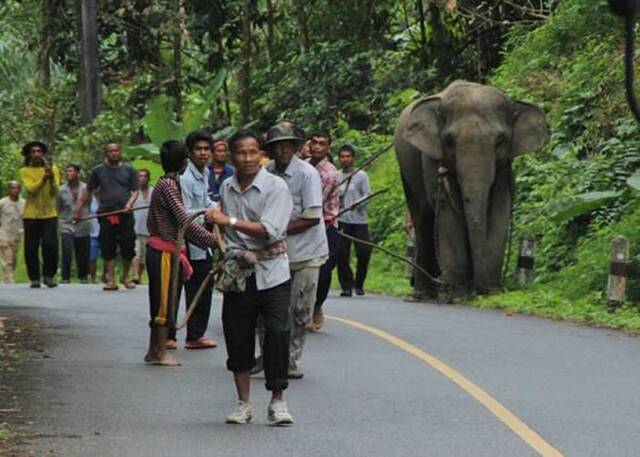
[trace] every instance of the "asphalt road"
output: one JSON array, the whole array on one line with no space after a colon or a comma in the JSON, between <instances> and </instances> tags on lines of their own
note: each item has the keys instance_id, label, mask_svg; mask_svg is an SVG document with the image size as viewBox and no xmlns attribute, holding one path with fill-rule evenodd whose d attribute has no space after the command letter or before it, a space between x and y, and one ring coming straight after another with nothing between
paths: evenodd
<instances>
[{"instance_id":1,"label":"asphalt road","mask_svg":"<svg viewBox=\"0 0 640 457\"><path fill-rule=\"evenodd\" d=\"M622 333L462 307L409 303L379 295L345 299L332 296L326 305L327 314L360 322L387 332L387 339L340 321L330 320L323 331L309 336L303 359L304 380L293 381L285 394L296 425L284 429L265 426L268 397L261 378L254 378L252 399L257 415L256 422L247 426L226 426L223 419L234 405L235 397L231 376L225 367L225 351L220 320L220 297L215 297L209 334L221 344L216 350L186 351L181 347L174 353L184 364L178 368L155 368L142 363L148 337L146 288L105 294L96 286L73 285L32 291L24 286L0 286L0 315L16 312L45 322L46 351L22 367L31 374L23 413L30 417L38 435L23 447L36 456L235 456L428 456L511 457L547 455L624 457L640 455L640 339ZM473 397L473 386L455 384L449 377L449 368L487 394L489 408ZM501 421L499 406L504 406L512 415ZM446 364L444 374L431 366L438 363ZM534 446L542 441L546 451Z\"/></svg>"}]
</instances>

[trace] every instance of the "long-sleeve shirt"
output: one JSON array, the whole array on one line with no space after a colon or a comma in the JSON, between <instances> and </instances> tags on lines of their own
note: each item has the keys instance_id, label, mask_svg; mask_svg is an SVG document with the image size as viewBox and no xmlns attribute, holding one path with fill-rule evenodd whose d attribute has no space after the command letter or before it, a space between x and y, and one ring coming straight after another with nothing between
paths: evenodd
<instances>
[{"instance_id":1,"label":"long-sleeve shirt","mask_svg":"<svg viewBox=\"0 0 640 457\"><path fill-rule=\"evenodd\" d=\"M201 210L210 208L214 205L213 201L209 198L208 185L209 171L207 167L201 172L190 159L188 165L180 179L180 185L182 200L187 211L191 214ZM199 249L198 247L189 245L189 258L192 260L202 260L207 258L208 250ZM198 223L203 224L203 218L199 218Z\"/></svg>"},{"instance_id":2,"label":"long-sleeve shirt","mask_svg":"<svg viewBox=\"0 0 640 457\"><path fill-rule=\"evenodd\" d=\"M174 178L167 176L163 176L157 183L152 194L150 207L148 215L147 226L150 236L155 236L167 241L176 243L179 227L188 220L189 214L184 206L178 184ZM213 234L197 223L192 222L184 235L186 240L203 248L214 246L215 240Z\"/></svg>"},{"instance_id":3,"label":"long-sleeve shirt","mask_svg":"<svg viewBox=\"0 0 640 457\"><path fill-rule=\"evenodd\" d=\"M45 219L57 217L58 213L57 206L57 197L60 186L60 173L59 168L55 165L51 165L52 178L45 180L45 168L26 166L20 169L20 177L26 191L24 219Z\"/></svg>"}]
</instances>

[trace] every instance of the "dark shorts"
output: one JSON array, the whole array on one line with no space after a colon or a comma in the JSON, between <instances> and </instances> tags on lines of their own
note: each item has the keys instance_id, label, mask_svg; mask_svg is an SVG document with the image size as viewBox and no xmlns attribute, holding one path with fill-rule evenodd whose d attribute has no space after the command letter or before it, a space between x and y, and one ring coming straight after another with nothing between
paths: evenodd
<instances>
[{"instance_id":1,"label":"dark shorts","mask_svg":"<svg viewBox=\"0 0 640 457\"><path fill-rule=\"evenodd\" d=\"M100 230L99 240L101 253L104 260L113 260L117 255L117 250L119 246L121 256L127 260L132 260L135 256L135 240L134 219L133 214L121 214L119 224L114 225L103 217L99 218Z\"/></svg>"}]
</instances>

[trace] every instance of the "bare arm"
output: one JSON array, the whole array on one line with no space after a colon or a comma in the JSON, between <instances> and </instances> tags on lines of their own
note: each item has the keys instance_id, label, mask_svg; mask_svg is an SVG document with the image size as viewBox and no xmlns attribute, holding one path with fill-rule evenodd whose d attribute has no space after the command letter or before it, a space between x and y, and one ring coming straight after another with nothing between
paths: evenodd
<instances>
[{"instance_id":1,"label":"bare arm","mask_svg":"<svg viewBox=\"0 0 640 457\"><path fill-rule=\"evenodd\" d=\"M250 221L238 220L234 227L237 230L251 236L258 238L267 238L268 234L266 229L262 223ZM230 226L230 216L217 209L213 208L206 213L207 220L222 226Z\"/></svg>"},{"instance_id":2,"label":"bare arm","mask_svg":"<svg viewBox=\"0 0 640 457\"><path fill-rule=\"evenodd\" d=\"M81 213L82 209L91 198L92 196L92 191L87 187L85 187L83 192L80 193L76 207L73 216L73 220L78 221L81 217Z\"/></svg>"},{"instance_id":3,"label":"bare arm","mask_svg":"<svg viewBox=\"0 0 640 457\"><path fill-rule=\"evenodd\" d=\"M139 195L139 190L136 190L131 193L131 195L124 208L127 211L131 211L133 208L133 206Z\"/></svg>"},{"instance_id":4,"label":"bare arm","mask_svg":"<svg viewBox=\"0 0 640 457\"><path fill-rule=\"evenodd\" d=\"M292 235L297 234L303 232L316 225L321 221L317 218L313 219L300 218L295 220L290 221L287 227L287 235Z\"/></svg>"}]
</instances>

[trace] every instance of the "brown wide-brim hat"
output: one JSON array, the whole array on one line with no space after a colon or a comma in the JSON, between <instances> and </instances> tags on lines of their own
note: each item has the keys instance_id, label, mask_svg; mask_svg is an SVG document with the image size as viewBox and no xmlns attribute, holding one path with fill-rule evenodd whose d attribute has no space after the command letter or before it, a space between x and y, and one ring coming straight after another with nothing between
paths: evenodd
<instances>
[{"instance_id":1,"label":"brown wide-brim hat","mask_svg":"<svg viewBox=\"0 0 640 457\"><path fill-rule=\"evenodd\" d=\"M32 141L25 144L22 149L22 155L26 157L30 154L32 147L37 146L41 147L45 155L48 151L48 147L44 142L38 141Z\"/></svg>"},{"instance_id":2,"label":"brown wide-brim hat","mask_svg":"<svg viewBox=\"0 0 640 457\"><path fill-rule=\"evenodd\" d=\"M267 133L266 140L264 143L264 148L268 150L274 143L282 141L293 141L297 147L303 144L304 140L299 130L292 124L288 122L280 122L269 129Z\"/></svg>"}]
</instances>

